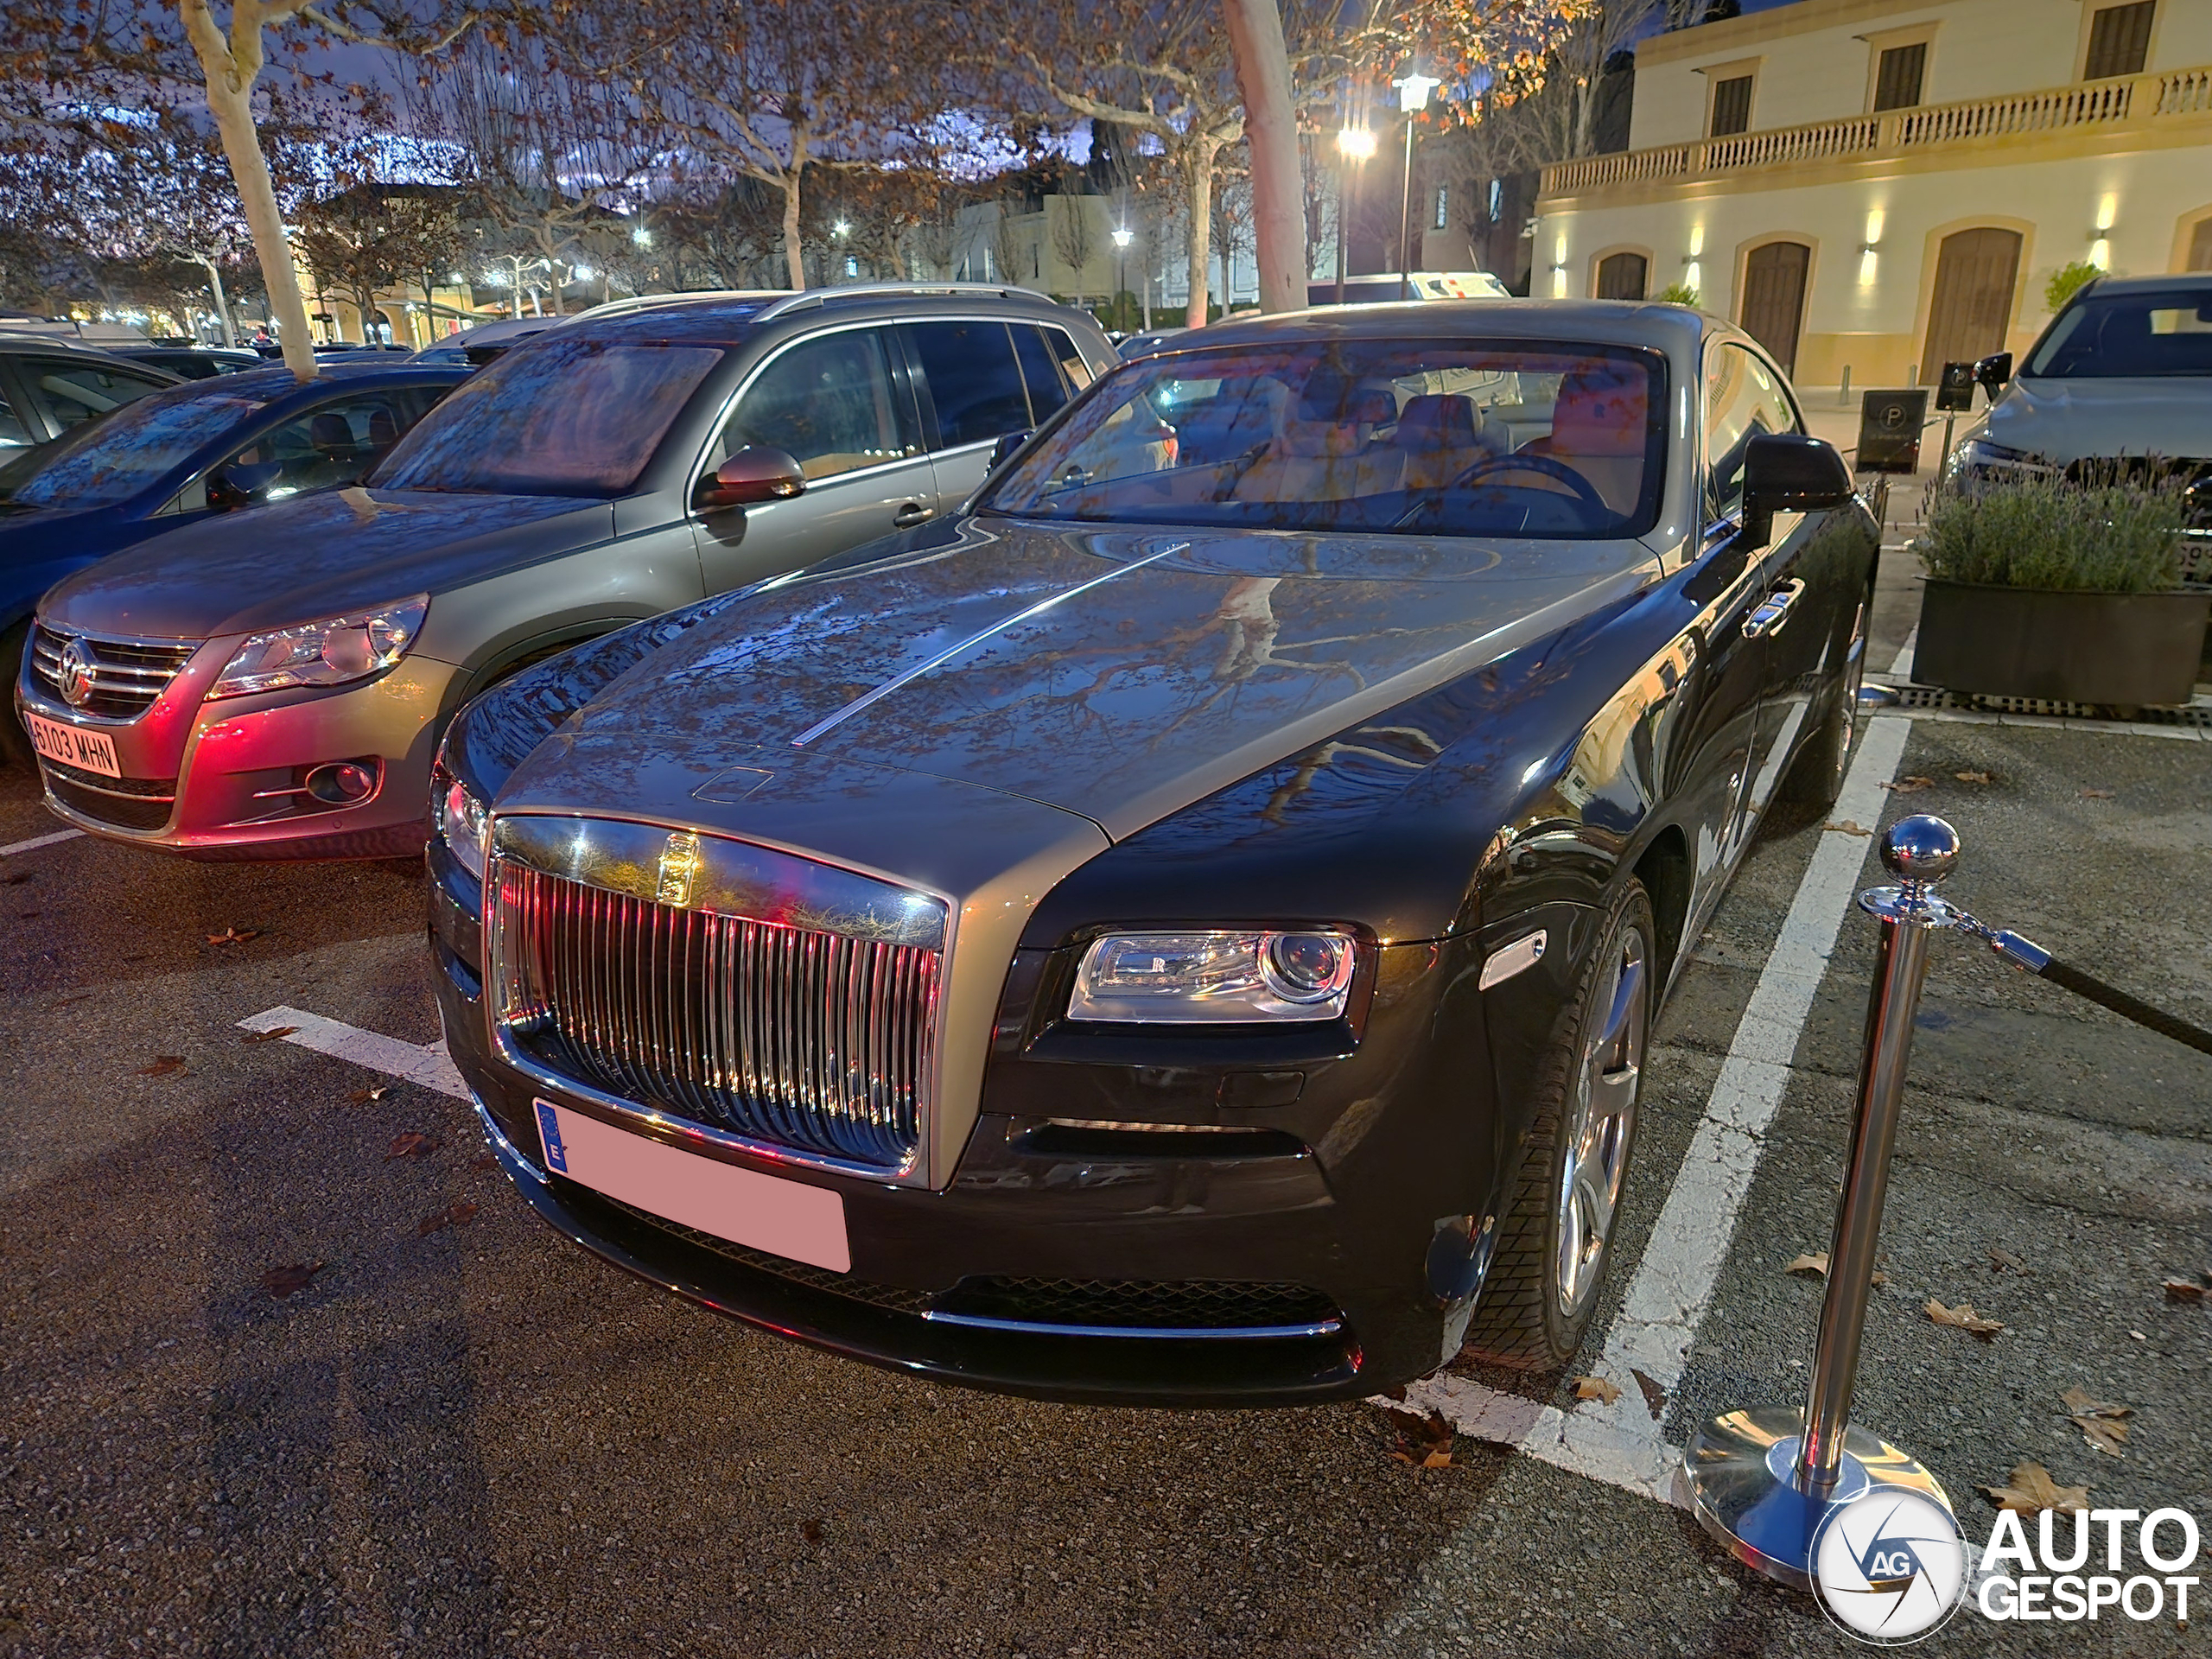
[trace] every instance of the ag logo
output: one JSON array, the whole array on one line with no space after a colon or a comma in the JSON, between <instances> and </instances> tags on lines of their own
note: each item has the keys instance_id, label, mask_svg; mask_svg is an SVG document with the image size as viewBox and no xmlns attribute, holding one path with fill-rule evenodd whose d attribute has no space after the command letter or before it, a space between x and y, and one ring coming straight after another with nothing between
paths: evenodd
<instances>
[{"instance_id":1,"label":"ag logo","mask_svg":"<svg viewBox=\"0 0 2212 1659\"><path fill-rule=\"evenodd\" d=\"M1955 1518L1942 1503L1916 1491L1876 1488L1840 1507L1824 1521L1814 1541L1811 1566L1815 1595L1832 1620L1860 1640L1880 1645L1898 1645L1919 1639L1938 1628L1958 1609L1965 1586L1965 1553Z\"/></svg>"}]
</instances>

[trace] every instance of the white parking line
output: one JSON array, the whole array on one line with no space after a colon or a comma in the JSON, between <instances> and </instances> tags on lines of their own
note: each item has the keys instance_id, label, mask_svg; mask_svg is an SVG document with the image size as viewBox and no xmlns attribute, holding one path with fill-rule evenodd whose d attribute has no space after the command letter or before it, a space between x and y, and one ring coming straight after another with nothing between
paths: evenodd
<instances>
[{"instance_id":1,"label":"white parking line","mask_svg":"<svg viewBox=\"0 0 2212 1659\"><path fill-rule=\"evenodd\" d=\"M1833 828L1816 848L1736 1032L1707 1104L1593 1371L1624 1390L1613 1404L1584 1401L1571 1413L1446 1374L1408 1388L1408 1404L1440 1412L1463 1433L1510 1446L1562 1468L1669 1502L1681 1451L1668 1444L1630 1372L1640 1371L1669 1396L1679 1382L1723 1266L1771 1122L1789 1080L1796 1046L1859 881L1870 838ZM1913 722L1901 719L1868 721L1831 823L1873 826L1881 817L1884 784L1893 779Z\"/></svg>"},{"instance_id":2,"label":"white parking line","mask_svg":"<svg viewBox=\"0 0 2212 1659\"><path fill-rule=\"evenodd\" d=\"M59 831L0 847L0 857L10 856L29 852L82 836L86 832L73 829Z\"/></svg>"},{"instance_id":3,"label":"white parking line","mask_svg":"<svg viewBox=\"0 0 2212 1659\"><path fill-rule=\"evenodd\" d=\"M291 1027L283 1040L429 1088L456 1099L467 1100L470 1096L441 1040L419 1046L284 1005L238 1021L238 1028L261 1033Z\"/></svg>"}]
</instances>

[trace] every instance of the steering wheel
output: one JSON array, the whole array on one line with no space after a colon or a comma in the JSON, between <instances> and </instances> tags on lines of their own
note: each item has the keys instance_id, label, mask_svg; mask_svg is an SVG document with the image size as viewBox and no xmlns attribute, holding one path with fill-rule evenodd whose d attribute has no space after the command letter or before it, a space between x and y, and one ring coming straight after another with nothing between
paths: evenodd
<instances>
[{"instance_id":1,"label":"steering wheel","mask_svg":"<svg viewBox=\"0 0 2212 1659\"><path fill-rule=\"evenodd\" d=\"M1518 470L1535 471L1563 483L1578 502L1602 517L1611 517L1611 509L1590 482L1576 470L1545 454L1511 452L1487 458L1470 467L1442 486L1446 491L1469 487L1485 474Z\"/></svg>"}]
</instances>

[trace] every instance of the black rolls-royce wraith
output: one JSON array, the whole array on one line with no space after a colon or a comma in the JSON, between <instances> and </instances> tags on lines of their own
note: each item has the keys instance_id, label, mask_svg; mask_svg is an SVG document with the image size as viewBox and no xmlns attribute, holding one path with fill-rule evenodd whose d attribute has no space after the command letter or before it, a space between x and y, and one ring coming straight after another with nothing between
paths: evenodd
<instances>
[{"instance_id":1,"label":"black rolls-royce wraith","mask_svg":"<svg viewBox=\"0 0 2212 1659\"><path fill-rule=\"evenodd\" d=\"M1652 1015L1759 822L1777 798L1832 802L1848 755L1878 532L1836 451L1807 435L1783 376L1742 333L1683 308L1620 302L1496 302L1354 308L1210 328L1106 375L1023 444L946 522L615 633L517 676L455 719L440 759L431 922L448 1042L509 1176L546 1220L602 1257L751 1324L857 1357L949 1380L1063 1398L1250 1402L1353 1395L1422 1375L1463 1350L1538 1368L1570 1357L1592 1309L1631 1153ZM796 477L772 454L751 454L747 476Z\"/></svg>"}]
</instances>

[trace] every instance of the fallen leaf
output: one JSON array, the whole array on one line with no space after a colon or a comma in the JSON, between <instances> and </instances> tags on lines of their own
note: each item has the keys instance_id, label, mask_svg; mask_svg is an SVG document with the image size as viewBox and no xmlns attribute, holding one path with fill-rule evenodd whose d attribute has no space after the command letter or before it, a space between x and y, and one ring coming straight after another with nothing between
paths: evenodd
<instances>
[{"instance_id":1,"label":"fallen leaf","mask_svg":"<svg viewBox=\"0 0 2212 1659\"><path fill-rule=\"evenodd\" d=\"M260 930L251 929L241 931L227 925L222 933L206 936L207 944L213 947L246 943L260 936Z\"/></svg>"},{"instance_id":2,"label":"fallen leaf","mask_svg":"<svg viewBox=\"0 0 2212 1659\"><path fill-rule=\"evenodd\" d=\"M1399 1443L1390 1454L1392 1459L1411 1466L1429 1469L1451 1467L1454 1431L1447 1421L1436 1412L1421 1414L1388 1408L1385 1414L1398 1433Z\"/></svg>"},{"instance_id":3,"label":"fallen leaf","mask_svg":"<svg viewBox=\"0 0 2212 1659\"><path fill-rule=\"evenodd\" d=\"M2205 1284L2184 1280L2168 1279L2163 1282L2167 1299L2171 1301L2184 1302L2205 1302L2212 1294Z\"/></svg>"},{"instance_id":4,"label":"fallen leaf","mask_svg":"<svg viewBox=\"0 0 2212 1659\"><path fill-rule=\"evenodd\" d=\"M1889 1282L1889 1276L1885 1272L1876 1270L1870 1274L1870 1285L1877 1287L1885 1286Z\"/></svg>"},{"instance_id":5,"label":"fallen leaf","mask_svg":"<svg viewBox=\"0 0 2212 1659\"><path fill-rule=\"evenodd\" d=\"M1667 1398L1666 1391L1662 1386L1639 1369L1631 1368L1631 1375L1643 1395L1649 1411L1655 1422L1660 1420Z\"/></svg>"},{"instance_id":6,"label":"fallen leaf","mask_svg":"<svg viewBox=\"0 0 2212 1659\"><path fill-rule=\"evenodd\" d=\"M1575 1386L1576 1398L1580 1401L1598 1400L1609 1406L1620 1397L1622 1391L1617 1385L1604 1378L1583 1375L1572 1379Z\"/></svg>"},{"instance_id":7,"label":"fallen leaf","mask_svg":"<svg viewBox=\"0 0 2212 1659\"><path fill-rule=\"evenodd\" d=\"M2093 1449L2116 1458L2125 1458L2124 1447L2130 1429L2127 1423L2095 1415L2078 1414L2069 1418L2069 1421L2082 1433L2085 1440Z\"/></svg>"},{"instance_id":8,"label":"fallen leaf","mask_svg":"<svg viewBox=\"0 0 2212 1659\"><path fill-rule=\"evenodd\" d=\"M488 1150L478 1154L470 1160L468 1167L474 1172L488 1171L498 1167L499 1160L496 1154Z\"/></svg>"},{"instance_id":9,"label":"fallen leaf","mask_svg":"<svg viewBox=\"0 0 2212 1659\"><path fill-rule=\"evenodd\" d=\"M1986 785L1995 781L1997 774L1988 771L1957 771L1954 775L1959 781L1976 785Z\"/></svg>"},{"instance_id":10,"label":"fallen leaf","mask_svg":"<svg viewBox=\"0 0 2212 1659\"><path fill-rule=\"evenodd\" d=\"M385 1161L399 1158L423 1158L438 1149L442 1143L434 1135L419 1131L407 1131L392 1139Z\"/></svg>"},{"instance_id":11,"label":"fallen leaf","mask_svg":"<svg viewBox=\"0 0 2212 1659\"><path fill-rule=\"evenodd\" d=\"M0 879L0 885L10 886L19 885L29 882L35 879L34 872L24 871L14 874Z\"/></svg>"},{"instance_id":12,"label":"fallen leaf","mask_svg":"<svg viewBox=\"0 0 2212 1659\"><path fill-rule=\"evenodd\" d=\"M1823 826L1826 830L1840 832L1858 836L1868 836L1873 832L1851 820L1830 821Z\"/></svg>"},{"instance_id":13,"label":"fallen leaf","mask_svg":"<svg viewBox=\"0 0 2212 1659\"><path fill-rule=\"evenodd\" d=\"M137 1075L150 1077L166 1076L181 1069L186 1065L184 1057L171 1055L157 1056L153 1065L138 1069Z\"/></svg>"},{"instance_id":14,"label":"fallen leaf","mask_svg":"<svg viewBox=\"0 0 2212 1659\"><path fill-rule=\"evenodd\" d=\"M1911 775L1901 779L1883 784L1882 787L1898 794L1916 792L1932 787L1934 780L1925 776Z\"/></svg>"},{"instance_id":15,"label":"fallen leaf","mask_svg":"<svg viewBox=\"0 0 2212 1659\"><path fill-rule=\"evenodd\" d=\"M1948 1307L1932 1297L1926 1305L1926 1310L1933 1320L1941 1325L1965 1330L1986 1341L2005 1328L2002 1324L1977 1314L1970 1303L1962 1302L1955 1307Z\"/></svg>"},{"instance_id":16,"label":"fallen leaf","mask_svg":"<svg viewBox=\"0 0 2212 1659\"><path fill-rule=\"evenodd\" d=\"M2093 1415L2117 1420L2133 1415L2134 1408L2130 1406L2097 1401L2078 1384L2063 1392L2059 1396L2071 1414Z\"/></svg>"},{"instance_id":17,"label":"fallen leaf","mask_svg":"<svg viewBox=\"0 0 2212 1659\"><path fill-rule=\"evenodd\" d=\"M1786 1266L1785 1272L1792 1274L1807 1273L1825 1278L1828 1271L1829 1257L1826 1250L1799 1255Z\"/></svg>"},{"instance_id":18,"label":"fallen leaf","mask_svg":"<svg viewBox=\"0 0 2212 1659\"><path fill-rule=\"evenodd\" d=\"M2017 1274L2025 1274L2026 1270L2023 1260L2016 1255L1998 1247L1990 1247L1987 1252L1992 1262L1992 1272L1997 1272L2009 1269Z\"/></svg>"},{"instance_id":19,"label":"fallen leaf","mask_svg":"<svg viewBox=\"0 0 2212 1659\"><path fill-rule=\"evenodd\" d=\"M443 1209L423 1218L417 1224L417 1236L424 1236L448 1227L464 1225L472 1222L478 1211L478 1205L466 1200L458 1200Z\"/></svg>"},{"instance_id":20,"label":"fallen leaf","mask_svg":"<svg viewBox=\"0 0 2212 1659\"><path fill-rule=\"evenodd\" d=\"M390 1093L393 1086L388 1084L377 1085L363 1090L354 1091L349 1097L353 1104L361 1104L379 1101Z\"/></svg>"},{"instance_id":21,"label":"fallen leaf","mask_svg":"<svg viewBox=\"0 0 2212 1659\"><path fill-rule=\"evenodd\" d=\"M261 1288L273 1299L283 1300L308 1286L315 1277L325 1269L325 1262L318 1261L311 1263L296 1263L270 1269L259 1281Z\"/></svg>"},{"instance_id":22,"label":"fallen leaf","mask_svg":"<svg viewBox=\"0 0 2212 1659\"><path fill-rule=\"evenodd\" d=\"M1982 1488L1999 1509L2033 1515L2049 1510L2077 1514L2088 1509L2087 1486L2059 1486L2044 1466L2031 1460L2015 1465L2005 1485Z\"/></svg>"},{"instance_id":23,"label":"fallen leaf","mask_svg":"<svg viewBox=\"0 0 2212 1659\"><path fill-rule=\"evenodd\" d=\"M245 1033L241 1039L241 1043L249 1046L281 1039L296 1033L299 1027L288 1026Z\"/></svg>"},{"instance_id":24,"label":"fallen leaf","mask_svg":"<svg viewBox=\"0 0 2212 1659\"><path fill-rule=\"evenodd\" d=\"M801 1522L801 1529L803 1538L810 1544L820 1544L823 1536L823 1525L821 1518L810 1518Z\"/></svg>"},{"instance_id":25,"label":"fallen leaf","mask_svg":"<svg viewBox=\"0 0 2212 1659\"><path fill-rule=\"evenodd\" d=\"M2111 799L2114 798L2114 791L2108 790L2085 789L2081 791L2082 798L2090 799Z\"/></svg>"}]
</instances>

